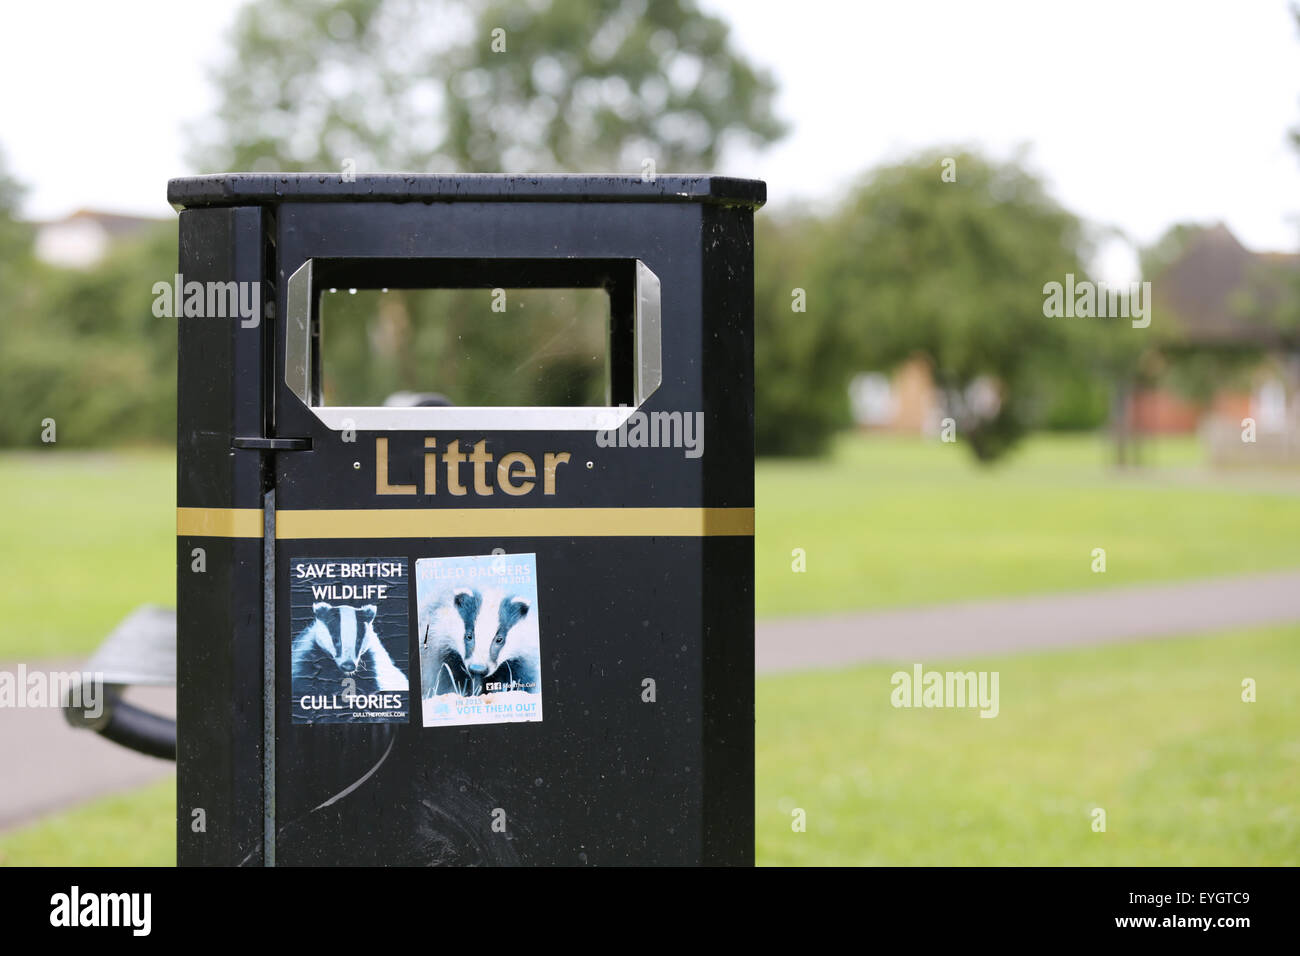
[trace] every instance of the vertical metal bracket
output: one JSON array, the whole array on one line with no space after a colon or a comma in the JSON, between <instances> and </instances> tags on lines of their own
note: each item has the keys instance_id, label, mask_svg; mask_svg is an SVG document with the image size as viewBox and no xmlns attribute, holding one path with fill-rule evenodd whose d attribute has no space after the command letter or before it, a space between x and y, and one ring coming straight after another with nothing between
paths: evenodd
<instances>
[{"instance_id":1,"label":"vertical metal bracket","mask_svg":"<svg viewBox=\"0 0 1300 956\"><path fill-rule=\"evenodd\" d=\"M276 803L275 799L276 759L276 656L275 652L276 614L275 570L276 566L275 535L275 490L266 491L263 497L263 781L263 866L275 866L276 838Z\"/></svg>"}]
</instances>

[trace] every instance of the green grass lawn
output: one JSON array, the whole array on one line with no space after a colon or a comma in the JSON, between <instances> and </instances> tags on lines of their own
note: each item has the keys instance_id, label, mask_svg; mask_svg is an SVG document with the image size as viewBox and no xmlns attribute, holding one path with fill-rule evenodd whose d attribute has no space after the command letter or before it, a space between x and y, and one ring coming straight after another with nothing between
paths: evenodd
<instances>
[{"instance_id":1,"label":"green grass lawn","mask_svg":"<svg viewBox=\"0 0 1300 956\"><path fill-rule=\"evenodd\" d=\"M891 665L758 680L757 837L759 862L770 864L1300 865L1300 664L1300 625L1204 638L1168 640L925 665L929 669L999 671L1000 716L984 720L974 710L896 709L889 702ZM1241 680L1256 679L1258 702L1242 703ZM1091 811L1098 806L1106 811L1106 833L1093 832ZM793 808L806 812L806 832L792 831Z\"/></svg>"},{"instance_id":2,"label":"green grass lawn","mask_svg":"<svg viewBox=\"0 0 1300 956\"><path fill-rule=\"evenodd\" d=\"M0 866L174 866L176 859L175 821L175 780L173 776L140 790L100 800L77 809L53 815L31 826L0 835Z\"/></svg>"},{"instance_id":3,"label":"green grass lawn","mask_svg":"<svg viewBox=\"0 0 1300 956\"><path fill-rule=\"evenodd\" d=\"M5 625L0 630L0 662L84 653L96 647L108 631L140 603L175 604L175 458L169 450L98 453L56 451L52 445L48 451L0 454L0 559L0 600L7 609Z\"/></svg>"},{"instance_id":4,"label":"green grass lawn","mask_svg":"<svg viewBox=\"0 0 1300 956\"><path fill-rule=\"evenodd\" d=\"M1300 663L1300 625L1215 636L925 664L931 668L999 671L999 716L985 720L972 710L894 709L890 703L892 665L762 678L757 681L757 850L762 864L1300 865ZM0 837L0 864L174 863L174 779L135 794L113 798ZM1241 702L1241 679L1256 679L1258 702ZM1106 833L1092 832L1095 807L1106 810ZM793 832L792 810L806 813L806 832Z\"/></svg>"},{"instance_id":5,"label":"green grass lawn","mask_svg":"<svg viewBox=\"0 0 1300 956\"><path fill-rule=\"evenodd\" d=\"M826 462L760 462L757 472L757 605L760 616L937 603L977 597L1039 593L1300 566L1300 477L1205 476L1194 440L1153 443L1151 467L1128 476L1108 468L1105 441L1091 436L1035 436L1007 463L986 470L975 465L965 447L915 439L845 436ZM0 634L0 661L86 653L131 609L144 602L174 604L174 457L167 450L93 454L51 450L0 455L0 496L11 505L0 511L0 594L10 614ZM1093 547L1107 550L1107 573L1091 573ZM806 552L806 573L793 573L791 551L799 547Z\"/></svg>"},{"instance_id":6,"label":"green grass lawn","mask_svg":"<svg viewBox=\"0 0 1300 956\"><path fill-rule=\"evenodd\" d=\"M757 474L757 608L759 616L796 615L823 611L943 603L965 599L1066 591L1300 566L1300 475L1208 474L1199 468L1199 453L1192 439L1153 443L1151 466L1127 475L1109 467L1105 440L1087 436L1038 436L1005 463L981 469L965 447L915 439L844 437L828 462L761 462ZM1106 549L1106 573L1091 571L1093 548ZM806 572L792 572L792 550L805 549Z\"/></svg>"}]
</instances>

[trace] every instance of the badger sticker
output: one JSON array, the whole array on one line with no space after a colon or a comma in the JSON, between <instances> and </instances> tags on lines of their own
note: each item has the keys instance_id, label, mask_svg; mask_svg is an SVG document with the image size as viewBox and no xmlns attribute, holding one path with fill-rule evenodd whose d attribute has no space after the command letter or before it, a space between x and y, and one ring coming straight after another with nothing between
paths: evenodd
<instances>
[{"instance_id":1,"label":"badger sticker","mask_svg":"<svg viewBox=\"0 0 1300 956\"><path fill-rule=\"evenodd\" d=\"M540 634L535 554L495 554L491 555L417 559L416 566L417 634L422 704L422 724L428 727L535 721L542 720Z\"/></svg>"},{"instance_id":2,"label":"badger sticker","mask_svg":"<svg viewBox=\"0 0 1300 956\"><path fill-rule=\"evenodd\" d=\"M297 558L290 561L290 612L293 637L291 683L292 719L295 724L409 722L409 578L405 559L371 558Z\"/></svg>"}]
</instances>

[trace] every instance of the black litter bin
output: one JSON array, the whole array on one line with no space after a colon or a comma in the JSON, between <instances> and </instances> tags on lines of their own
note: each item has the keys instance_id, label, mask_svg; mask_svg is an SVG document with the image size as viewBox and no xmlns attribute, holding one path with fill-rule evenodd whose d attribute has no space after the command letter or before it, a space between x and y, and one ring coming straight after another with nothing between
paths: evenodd
<instances>
[{"instance_id":1,"label":"black litter bin","mask_svg":"<svg viewBox=\"0 0 1300 956\"><path fill-rule=\"evenodd\" d=\"M703 176L357 176L232 174L172 180L167 193L180 212L178 510L178 832L180 864L751 864L753 859L753 212L766 198L762 182ZM500 289L604 289L608 294L604 405L466 406L441 397L365 407L325 405L322 364L332 327L320 317L327 290Z\"/></svg>"}]
</instances>

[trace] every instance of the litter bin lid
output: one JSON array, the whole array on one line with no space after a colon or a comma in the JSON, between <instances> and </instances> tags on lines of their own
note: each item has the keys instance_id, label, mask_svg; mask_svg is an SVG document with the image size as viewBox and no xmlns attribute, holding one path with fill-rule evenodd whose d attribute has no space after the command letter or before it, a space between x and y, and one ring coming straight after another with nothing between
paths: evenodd
<instances>
[{"instance_id":1,"label":"litter bin lid","mask_svg":"<svg viewBox=\"0 0 1300 956\"><path fill-rule=\"evenodd\" d=\"M692 202L756 208L766 202L766 185L764 181L707 175L656 175L650 182L639 176L554 174L538 175L480 174L442 175L393 173L356 176L346 182L338 172L320 173L229 173L171 179L168 184L168 201L177 209L217 206L271 204L282 202L451 202L455 201L638 202Z\"/></svg>"}]
</instances>

